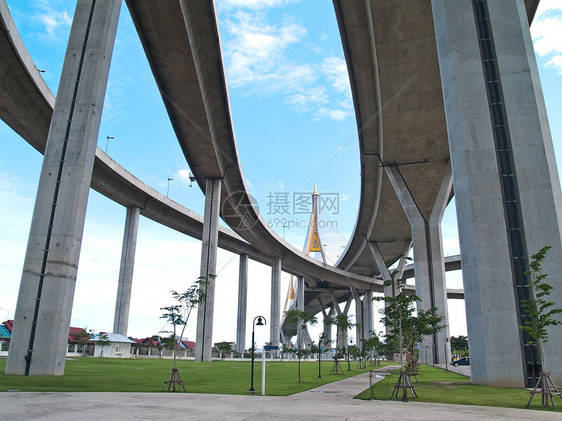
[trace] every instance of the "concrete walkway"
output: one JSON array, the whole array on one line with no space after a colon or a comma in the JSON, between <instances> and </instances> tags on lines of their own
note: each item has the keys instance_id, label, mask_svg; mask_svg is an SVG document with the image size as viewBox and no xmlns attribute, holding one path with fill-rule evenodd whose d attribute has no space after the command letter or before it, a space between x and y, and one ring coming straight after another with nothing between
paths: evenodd
<instances>
[{"instance_id":1,"label":"concrete walkway","mask_svg":"<svg viewBox=\"0 0 562 421\"><path fill-rule=\"evenodd\" d=\"M311 390L286 397L195 394L149 393L35 393L9 392L0 394L0 419L7 421L37 420L52 421L64 419L76 419L163 420L170 419L193 420L226 420L230 421L245 420L304 420L455 420L560 420L560 413L556 413L500 408L392 401L363 401L352 398L369 387L369 374L365 373Z\"/></svg>"}]
</instances>

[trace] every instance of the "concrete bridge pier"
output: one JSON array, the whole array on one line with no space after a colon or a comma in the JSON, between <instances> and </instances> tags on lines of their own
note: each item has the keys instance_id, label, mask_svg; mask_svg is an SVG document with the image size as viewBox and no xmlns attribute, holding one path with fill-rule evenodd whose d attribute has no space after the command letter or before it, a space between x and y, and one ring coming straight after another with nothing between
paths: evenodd
<instances>
[{"instance_id":1,"label":"concrete bridge pier","mask_svg":"<svg viewBox=\"0 0 562 421\"><path fill-rule=\"evenodd\" d=\"M304 302L304 287L305 289L304 281L304 277L300 275L297 279L297 293L296 308L300 311L304 311L305 307ZM297 347L302 350L304 345L303 331L302 324L297 322Z\"/></svg>"},{"instance_id":2,"label":"concrete bridge pier","mask_svg":"<svg viewBox=\"0 0 562 421\"><path fill-rule=\"evenodd\" d=\"M416 293L421 300L418 304L418 309L427 310L436 306L438 315L443 317L446 325L448 323L444 260L442 250L442 243L440 235L440 223L447 201L451 186L450 175L446 174L436 203L429 219L424 215L412 195L400 171L398 166L386 166L385 170L403 207L405 213L411 225L414 256L414 270L416 281ZM423 348L428 347L432 362L436 364L445 363L448 353L442 345L448 335L448 329L425 339L422 343Z\"/></svg>"},{"instance_id":3,"label":"concrete bridge pier","mask_svg":"<svg viewBox=\"0 0 562 421\"><path fill-rule=\"evenodd\" d=\"M330 316L332 312L332 306L327 312L325 305L319 297L318 299L323 317L323 332L325 336L325 344L324 348L330 348L332 341L332 324L327 322L331 321L330 320Z\"/></svg>"},{"instance_id":4,"label":"concrete bridge pier","mask_svg":"<svg viewBox=\"0 0 562 421\"><path fill-rule=\"evenodd\" d=\"M362 348L362 339L369 339L372 328L372 292L368 291L363 294L363 299L362 299L359 291L355 288L351 287L350 289L352 293L355 305L356 322L355 337L355 342L358 347Z\"/></svg>"},{"instance_id":5,"label":"concrete bridge pier","mask_svg":"<svg viewBox=\"0 0 562 421\"><path fill-rule=\"evenodd\" d=\"M127 337L128 324L130 307L135 256L139 219L140 211L140 207L128 207L126 215L120 268L113 328L113 333L117 333Z\"/></svg>"},{"instance_id":6,"label":"concrete bridge pier","mask_svg":"<svg viewBox=\"0 0 562 421\"><path fill-rule=\"evenodd\" d=\"M377 243L368 243L368 246L374 259L376 264L380 271L380 275L383 281L384 282L392 280L392 277L385 260L376 244ZM396 293L394 285L388 285L384 287L384 291L383 293L385 298L390 297L395 297ZM385 334L389 335L390 331L390 327L385 325Z\"/></svg>"},{"instance_id":7,"label":"concrete bridge pier","mask_svg":"<svg viewBox=\"0 0 562 421\"><path fill-rule=\"evenodd\" d=\"M553 247L543 264L543 269L554 288L549 299L557 303L562 302L562 243L561 239L562 203L560 184L540 81L524 2L507 0L451 2L446 0L432 0L433 13L453 172L460 243L471 363L472 381L477 384L518 387L532 386L541 367L537 349L526 344L525 336L518 327L526 318L520 311L520 300L529 296L528 277L523 275L529 264L529 257L547 244ZM562 334L551 334L545 348L547 369L556 383L562 382Z\"/></svg>"},{"instance_id":8,"label":"concrete bridge pier","mask_svg":"<svg viewBox=\"0 0 562 421\"><path fill-rule=\"evenodd\" d=\"M213 323L214 311L214 305L217 265L218 231L219 223L220 205L221 179L206 179L206 190L204 220L202 238L202 247L200 271L200 279L207 280L207 285L203 286L205 294L205 299L203 303L199 304L198 309L195 358L196 361L211 361Z\"/></svg>"},{"instance_id":9,"label":"concrete bridge pier","mask_svg":"<svg viewBox=\"0 0 562 421\"><path fill-rule=\"evenodd\" d=\"M100 123L121 1L95 1L81 0L77 2L44 156L21 281L15 316L15 321L6 368L6 374L31 375L63 375L73 298L87 203Z\"/></svg>"},{"instance_id":10,"label":"concrete bridge pier","mask_svg":"<svg viewBox=\"0 0 562 421\"><path fill-rule=\"evenodd\" d=\"M235 349L237 353L243 353L245 350L246 322L247 318L247 293L248 271L248 255L244 254L240 255L239 268L238 306L237 319L237 329Z\"/></svg>"},{"instance_id":11,"label":"concrete bridge pier","mask_svg":"<svg viewBox=\"0 0 562 421\"><path fill-rule=\"evenodd\" d=\"M275 256L272 260L271 289L270 324L270 341L272 346L279 346L281 337L280 338L281 329L280 331L281 315L280 292L281 270L281 259Z\"/></svg>"},{"instance_id":12,"label":"concrete bridge pier","mask_svg":"<svg viewBox=\"0 0 562 421\"><path fill-rule=\"evenodd\" d=\"M337 349L346 348L348 339L348 328L341 328L336 325L337 333L337 341L336 345ZM346 303L343 310L340 309L339 305L335 296L332 291L332 299L333 305L336 311L336 316L339 316L343 315L348 316L349 310L353 297L350 297Z\"/></svg>"},{"instance_id":13,"label":"concrete bridge pier","mask_svg":"<svg viewBox=\"0 0 562 421\"><path fill-rule=\"evenodd\" d=\"M363 299L361 304L362 324L362 339L369 339L373 330L373 305L372 301L373 297L372 291L366 291L363 296Z\"/></svg>"}]
</instances>

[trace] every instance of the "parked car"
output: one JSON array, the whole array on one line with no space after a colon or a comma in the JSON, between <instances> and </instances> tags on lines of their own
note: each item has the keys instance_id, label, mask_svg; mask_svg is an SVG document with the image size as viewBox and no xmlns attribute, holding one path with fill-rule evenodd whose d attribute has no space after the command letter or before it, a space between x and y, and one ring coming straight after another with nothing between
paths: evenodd
<instances>
[{"instance_id":1,"label":"parked car","mask_svg":"<svg viewBox=\"0 0 562 421\"><path fill-rule=\"evenodd\" d=\"M464 357L456 360L452 360L451 363L454 367L456 367L460 365L470 365L470 358L468 357Z\"/></svg>"}]
</instances>

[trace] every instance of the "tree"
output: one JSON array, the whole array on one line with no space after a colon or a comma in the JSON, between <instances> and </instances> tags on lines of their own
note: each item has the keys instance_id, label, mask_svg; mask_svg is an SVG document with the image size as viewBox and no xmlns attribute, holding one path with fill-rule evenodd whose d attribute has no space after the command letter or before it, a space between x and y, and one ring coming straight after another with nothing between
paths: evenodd
<instances>
[{"instance_id":1,"label":"tree","mask_svg":"<svg viewBox=\"0 0 562 421\"><path fill-rule=\"evenodd\" d=\"M224 353L231 352L233 349L233 342L223 341L215 344L216 347L220 352L221 359L224 359Z\"/></svg>"},{"instance_id":2,"label":"tree","mask_svg":"<svg viewBox=\"0 0 562 421\"><path fill-rule=\"evenodd\" d=\"M102 333L98 334L95 340L96 345L101 347L101 351L99 355L100 358L103 358L104 354L103 353L105 347L110 345L110 341L108 336L107 333Z\"/></svg>"},{"instance_id":3,"label":"tree","mask_svg":"<svg viewBox=\"0 0 562 421\"><path fill-rule=\"evenodd\" d=\"M379 337L375 333L371 331L369 339L362 339L362 348L366 353L370 354L370 357L377 357L381 355L382 343Z\"/></svg>"},{"instance_id":4,"label":"tree","mask_svg":"<svg viewBox=\"0 0 562 421\"><path fill-rule=\"evenodd\" d=\"M289 323L295 323L297 326L297 344L298 366L298 382L301 383L301 358L303 354L302 337L302 330L306 330L308 325L315 325L317 322L317 318L309 313L301 310L294 309L286 312L286 321Z\"/></svg>"},{"instance_id":5,"label":"tree","mask_svg":"<svg viewBox=\"0 0 562 421\"><path fill-rule=\"evenodd\" d=\"M331 317L331 323L337 326L336 332L337 334L336 344L341 343L341 336L355 325L351 320L351 317L347 315L342 313L335 316L336 317ZM339 350L337 351L345 353L345 345L343 351Z\"/></svg>"},{"instance_id":6,"label":"tree","mask_svg":"<svg viewBox=\"0 0 562 421\"><path fill-rule=\"evenodd\" d=\"M555 319L555 315L562 313L562 308L551 308L557 303L547 300L553 288L553 287L545 281L548 275L542 273L542 263L552 246L545 246L535 254L531 256L530 271L525 272L525 276L530 276L531 297L521 301L521 306L526 316L525 322L520 327L521 330L528 332L530 337L529 344L537 344L540 354L542 365L540 376L527 404L528 407L535 394L539 389L542 396L542 406L549 406L549 398L554 409L554 405L553 395L559 395L562 399L562 394L558 389L551 379L546 367L546 363L543 344L548 342L549 333L547 328L553 326L562 325L562 321Z\"/></svg>"},{"instance_id":7,"label":"tree","mask_svg":"<svg viewBox=\"0 0 562 421\"><path fill-rule=\"evenodd\" d=\"M453 336L450 338L450 342L451 348L453 355L462 357L466 357L469 355L468 342L467 337L462 335L456 336L458 337Z\"/></svg>"},{"instance_id":8,"label":"tree","mask_svg":"<svg viewBox=\"0 0 562 421\"><path fill-rule=\"evenodd\" d=\"M398 344L398 349L400 353L401 367L401 373L392 395L399 389L403 387L403 400L407 400L407 388L412 389L412 396L417 396L409 379L410 374L416 375L419 367L419 352L417 346L422 340L424 336L432 335L442 330L446 326L442 324L444 317L438 316L436 307L426 310L418 309L415 315L415 304L422 300L415 294L409 296L405 293L406 279L396 279L398 271L391 272L391 279L384 282L384 286L392 286L397 293L391 297L375 297L374 300L386 302L381 312L383 315L382 322L388 329L385 339L387 344ZM404 349L408 350L408 359L406 371L404 367Z\"/></svg>"},{"instance_id":9,"label":"tree","mask_svg":"<svg viewBox=\"0 0 562 421\"><path fill-rule=\"evenodd\" d=\"M384 315L381 321L386 326L390 328L387 336L391 343L394 336L398 336L398 341L408 353L407 370L408 374L416 374L419 367L419 352L417 346L422 340L424 336L432 335L442 330L446 326L442 323L445 318L437 315L437 309L433 308L426 310L418 309L416 314L416 309L414 304L422 300L415 294L409 296L403 291L406 284L405 279L397 279L395 284L399 293L394 297L384 297L385 304L385 308L381 311ZM391 286L392 281L384 283ZM401 356L403 350L400 348ZM378 300L382 297L376 297Z\"/></svg>"},{"instance_id":10,"label":"tree","mask_svg":"<svg viewBox=\"0 0 562 421\"><path fill-rule=\"evenodd\" d=\"M185 388L177 370L176 355L176 351L177 337L176 333L178 325L182 327L181 333L179 339L181 341L190 316L193 309L205 301L206 296L203 288L209 284L209 280L204 277L199 277L197 281L184 292L178 293L177 291L171 290L172 296L177 302L177 304L161 308L164 312L160 318L164 318L169 323L173 326L173 358L174 364L170 378L166 381L162 390L163 391L168 384L168 392L172 386L174 391L176 391L176 382L185 392ZM215 278L215 275L209 275L209 277Z\"/></svg>"},{"instance_id":11,"label":"tree","mask_svg":"<svg viewBox=\"0 0 562 421\"><path fill-rule=\"evenodd\" d=\"M86 345L87 343L91 338L90 334L85 330L87 329L82 329L84 330L77 331L72 334L73 339L78 345L82 345L82 356L85 357Z\"/></svg>"}]
</instances>

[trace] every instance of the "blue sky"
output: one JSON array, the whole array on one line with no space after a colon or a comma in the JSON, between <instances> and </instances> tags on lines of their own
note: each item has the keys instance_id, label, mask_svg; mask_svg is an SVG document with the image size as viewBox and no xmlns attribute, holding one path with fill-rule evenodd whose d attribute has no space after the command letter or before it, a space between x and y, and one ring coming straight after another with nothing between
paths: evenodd
<instances>
[{"instance_id":1,"label":"blue sky","mask_svg":"<svg viewBox=\"0 0 562 421\"><path fill-rule=\"evenodd\" d=\"M234 126L240 158L250 191L258 201L263 216L277 232L298 248L302 247L309 215L298 212L297 201L305 199L317 183L319 193L331 193L337 200L338 208L325 206L322 218L334 220L338 226L321 233L331 261L335 261L353 229L357 212L360 175L356 126L340 39L331 2L275 0L219 0L217 6ZM123 5L112 62L98 145L125 168L154 188L165 194L168 188L170 198L199 213L203 212L203 195L197 186L189 187L189 169L178 145L125 5ZM134 279L129 334L139 337L155 334L165 327L159 308L171 304L170 289L184 289L198 277L200 243L141 217ZM42 156L0 121L0 306L0 318L13 317ZM125 210L92 190L89 200L71 325L102 331L111 330L112 325ZM56 92L75 2L64 0L8 1L12 15L31 56L52 91ZM562 93L562 6L558 0L544 0L532 29L557 157L562 157L562 109L559 99ZM238 268L238 257L221 250L219 261L214 340L234 340ZM269 317L270 269L263 265L251 262L248 319L260 314ZM445 254L458 254L454 208L449 206L443 225ZM450 303L452 335L466 334L462 302ZM269 328L256 333L258 343L268 340ZM451 274L449 287L461 287L460 276ZM289 214L280 214L278 206L283 199L290 208ZM188 327L187 335L194 339L195 318ZM287 284L289 276L283 276L283 286Z\"/></svg>"}]
</instances>

